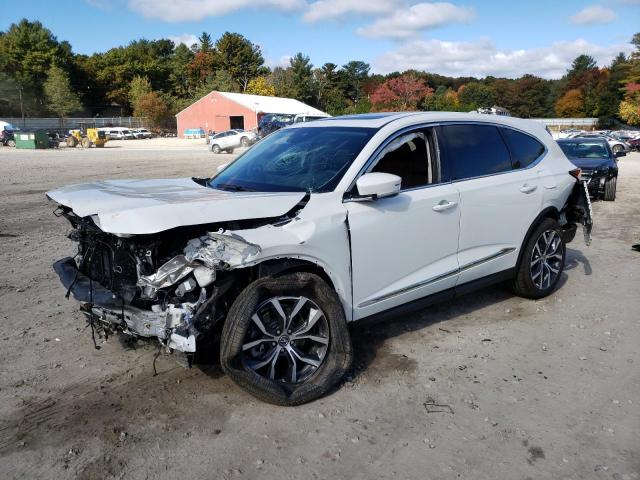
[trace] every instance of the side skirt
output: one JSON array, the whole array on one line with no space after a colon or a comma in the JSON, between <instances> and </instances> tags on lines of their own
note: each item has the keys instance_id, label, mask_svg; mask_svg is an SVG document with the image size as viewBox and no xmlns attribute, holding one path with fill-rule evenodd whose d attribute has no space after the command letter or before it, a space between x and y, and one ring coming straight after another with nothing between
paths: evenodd
<instances>
[{"instance_id":1,"label":"side skirt","mask_svg":"<svg viewBox=\"0 0 640 480\"><path fill-rule=\"evenodd\" d=\"M516 273L516 267L462 284L410 302L363 318L350 323L350 324L359 328L373 325L393 319L422 310L432 305L453 299L492 285L513 279Z\"/></svg>"}]
</instances>

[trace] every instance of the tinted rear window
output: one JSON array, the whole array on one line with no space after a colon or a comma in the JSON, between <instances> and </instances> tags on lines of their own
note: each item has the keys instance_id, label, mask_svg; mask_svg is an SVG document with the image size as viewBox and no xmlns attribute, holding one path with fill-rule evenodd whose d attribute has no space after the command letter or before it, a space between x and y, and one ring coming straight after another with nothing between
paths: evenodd
<instances>
[{"instance_id":1,"label":"tinted rear window","mask_svg":"<svg viewBox=\"0 0 640 480\"><path fill-rule=\"evenodd\" d=\"M508 171L512 168L509 152L497 128L490 125L462 124L460 125L446 125L441 128L440 139L446 150L446 156L447 166L453 180L458 180L476 177Z\"/></svg>"},{"instance_id":2,"label":"tinted rear window","mask_svg":"<svg viewBox=\"0 0 640 480\"><path fill-rule=\"evenodd\" d=\"M545 149L544 145L531 136L518 131L507 128L501 128L503 135L511 153L513 168L525 168L530 165L544 153Z\"/></svg>"}]
</instances>

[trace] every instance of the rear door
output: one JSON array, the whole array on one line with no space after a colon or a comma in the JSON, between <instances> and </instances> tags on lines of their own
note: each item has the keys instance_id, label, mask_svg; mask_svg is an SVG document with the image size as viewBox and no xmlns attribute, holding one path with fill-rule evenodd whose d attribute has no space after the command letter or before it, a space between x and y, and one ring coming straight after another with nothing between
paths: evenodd
<instances>
[{"instance_id":1,"label":"rear door","mask_svg":"<svg viewBox=\"0 0 640 480\"><path fill-rule=\"evenodd\" d=\"M461 213L458 259L460 271L458 285L512 268L516 265L518 254L527 231L541 210L543 191L539 175L534 168L523 168L512 156L500 127L481 123L442 125L438 131L447 165L451 167L451 177L459 192Z\"/></svg>"}]
</instances>

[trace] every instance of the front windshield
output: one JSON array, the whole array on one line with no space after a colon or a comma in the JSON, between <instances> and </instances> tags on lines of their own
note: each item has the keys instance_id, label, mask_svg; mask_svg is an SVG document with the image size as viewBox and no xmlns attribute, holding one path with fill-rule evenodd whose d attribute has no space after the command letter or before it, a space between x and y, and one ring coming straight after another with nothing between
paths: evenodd
<instances>
[{"instance_id":1,"label":"front windshield","mask_svg":"<svg viewBox=\"0 0 640 480\"><path fill-rule=\"evenodd\" d=\"M287 192L307 191L320 193L334 190L347 169L377 130L369 128L328 127L309 127L279 130L260 141L212 179L209 185L215 189L238 191Z\"/></svg>"},{"instance_id":2,"label":"front windshield","mask_svg":"<svg viewBox=\"0 0 640 480\"><path fill-rule=\"evenodd\" d=\"M560 147L568 157L577 158L587 158L604 159L609 158L609 152L605 142L587 142L583 141L581 142L561 142Z\"/></svg>"}]
</instances>

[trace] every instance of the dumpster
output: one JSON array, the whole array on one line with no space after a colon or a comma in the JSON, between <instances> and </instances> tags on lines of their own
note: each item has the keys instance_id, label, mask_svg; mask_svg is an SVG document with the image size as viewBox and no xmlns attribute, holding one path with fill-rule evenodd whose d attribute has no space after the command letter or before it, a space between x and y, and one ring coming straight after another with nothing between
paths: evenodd
<instances>
[{"instance_id":1,"label":"dumpster","mask_svg":"<svg viewBox=\"0 0 640 480\"><path fill-rule=\"evenodd\" d=\"M46 131L34 131L30 132L26 131L18 131L14 133L15 138L16 148L21 149L44 149L49 148L49 138Z\"/></svg>"}]
</instances>

